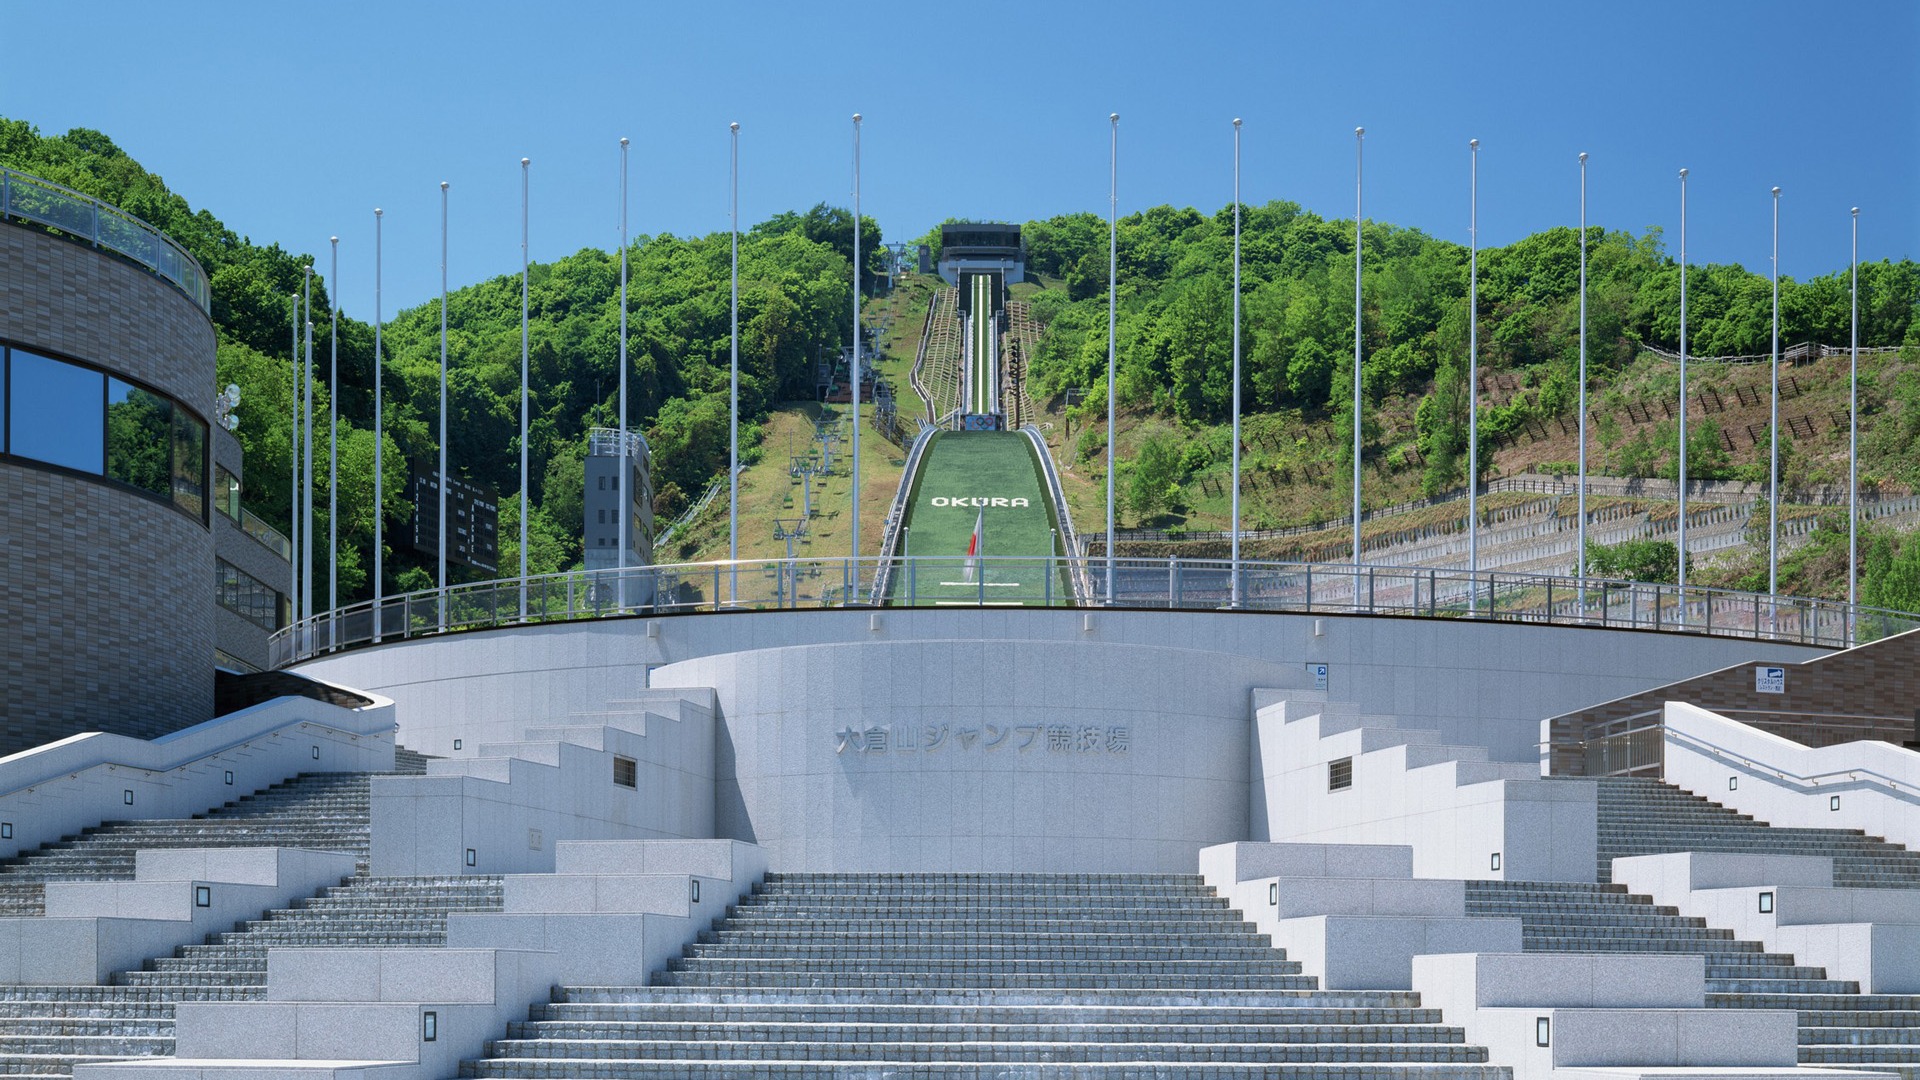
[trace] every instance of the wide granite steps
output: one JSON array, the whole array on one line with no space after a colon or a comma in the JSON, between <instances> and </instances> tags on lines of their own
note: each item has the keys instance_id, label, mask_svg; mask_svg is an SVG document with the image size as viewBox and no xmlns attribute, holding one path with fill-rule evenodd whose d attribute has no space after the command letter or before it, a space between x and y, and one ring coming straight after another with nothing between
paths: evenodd
<instances>
[{"instance_id":1,"label":"wide granite steps","mask_svg":"<svg viewBox=\"0 0 1920 1080\"><path fill-rule=\"evenodd\" d=\"M775 875L734 906L645 987L567 986L488 1047L488 1058L464 1063L461 1075L477 1077L1154 1077L1158 1080L1261 1077L1337 1080L1506 1080L1511 1075L1410 992L1327 991L1191 875Z\"/></svg>"}]
</instances>

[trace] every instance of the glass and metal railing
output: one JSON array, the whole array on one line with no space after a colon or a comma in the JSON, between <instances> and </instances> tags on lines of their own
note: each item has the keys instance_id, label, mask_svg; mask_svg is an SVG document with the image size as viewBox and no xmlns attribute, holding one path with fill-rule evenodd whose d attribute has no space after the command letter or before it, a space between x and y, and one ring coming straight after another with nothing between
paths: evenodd
<instances>
[{"instance_id":1,"label":"glass and metal railing","mask_svg":"<svg viewBox=\"0 0 1920 1080\"><path fill-rule=\"evenodd\" d=\"M248 510L242 508L239 525L245 533L277 554L282 560L291 561L291 545L289 539L282 533Z\"/></svg>"},{"instance_id":2,"label":"glass and metal railing","mask_svg":"<svg viewBox=\"0 0 1920 1080\"><path fill-rule=\"evenodd\" d=\"M687 564L563 573L454 585L344 607L283 628L270 641L275 668L334 650L427 634L616 616L786 609L830 609L862 604L879 574L890 582L885 607L1076 607L1075 582L1090 582L1094 597L1105 597L1109 563L1104 558L954 557L886 558L806 558ZM1920 627L1920 616L1829 601L1704 588L1531 574L1414 567L1241 561L1239 611L1388 615L1680 632L1837 648ZM1122 558L1113 561L1114 609L1217 610L1231 606L1233 568L1226 559Z\"/></svg>"},{"instance_id":3,"label":"glass and metal railing","mask_svg":"<svg viewBox=\"0 0 1920 1080\"><path fill-rule=\"evenodd\" d=\"M176 286L205 312L210 312L210 284L205 270L192 255L153 226L117 208L63 186L14 170L0 168L0 219L19 219L50 227L77 239L129 258Z\"/></svg>"}]
</instances>

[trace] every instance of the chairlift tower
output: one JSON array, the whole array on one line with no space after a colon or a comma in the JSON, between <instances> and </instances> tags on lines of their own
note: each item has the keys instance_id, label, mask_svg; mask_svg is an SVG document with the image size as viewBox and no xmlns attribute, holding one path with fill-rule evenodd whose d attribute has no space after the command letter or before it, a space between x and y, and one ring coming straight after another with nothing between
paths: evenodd
<instances>
[{"instance_id":1,"label":"chairlift tower","mask_svg":"<svg viewBox=\"0 0 1920 1080\"><path fill-rule=\"evenodd\" d=\"M832 466L834 449L842 439L836 425L816 423L816 439L822 445L820 465L816 471L818 475L834 475Z\"/></svg>"},{"instance_id":2,"label":"chairlift tower","mask_svg":"<svg viewBox=\"0 0 1920 1080\"><path fill-rule=\"evenodd\" d=\"M801 480L803 487L803 522L811 520L811 479L819 469L811 455L791 455L789 476Z\"/></svg>"},{"instance_id":3,"label":"chairlift tower","mask_svg":"<svg viewBox=\"0 0 1920 1080\"><path fill-rule=\"evenodd\" d=\"M776 579L776 606L784 607L797 602L798 572L795 563L795 541L808 535L806 519L775 519L773 529L773 539L784 541L786 548L786 562L773 568Z\"/></svg>"}]
</instances>

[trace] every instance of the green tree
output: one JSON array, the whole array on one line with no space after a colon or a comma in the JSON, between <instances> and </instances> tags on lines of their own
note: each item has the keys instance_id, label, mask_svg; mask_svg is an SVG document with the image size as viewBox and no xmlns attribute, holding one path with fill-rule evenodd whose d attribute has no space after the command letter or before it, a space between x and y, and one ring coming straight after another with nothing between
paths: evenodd
<instances>
[{"instance_id":1,"label":"green tree","mask_svg":"<svg viewBox=\"0 0 1920 1080\"><path fill-rule=\"evenodd\" d=\"M1909 535L1896 545L1895 538L1885 532L1876 530L1869 541L1862 565L1860 596L1864 605L1904 612L1920 612L1920 541Z\"/></svg>"},{"instance_id":2,"label":"green tree","mask_svg":"<svg viewBox=\"0 0 1920 1080\"><path fill-rule=\"evenodd\" d=\"M1140 517L1145 518L1168 506L1177 499L1176 491L1182 476L1180 463L1181 455L1174 439L1163 432L1156 432L1147 436L1136 452L1128 478L1127 499L1129 508Z\"/></svg>"}]
</instances>

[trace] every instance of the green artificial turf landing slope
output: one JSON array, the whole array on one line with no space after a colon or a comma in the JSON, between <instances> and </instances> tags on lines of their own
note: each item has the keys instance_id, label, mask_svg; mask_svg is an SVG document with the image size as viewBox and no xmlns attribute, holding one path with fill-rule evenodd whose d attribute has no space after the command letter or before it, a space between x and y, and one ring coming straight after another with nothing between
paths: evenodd
<instances>
[{"instance_id":1,"label":"green artificial turf landing slope","mask_svg":"<svg viewBox=\"0 0 1920 1080\"><path fill-rule=\"evenodd\" d=\"M1037 561L999 564L984 559L985 597L988 602L1045 603L1048 567L1039 561L1055 552L1052 515L1030 439L1013 432L943 432L927 447L908 517L905 553L936 558L892 579L893 602L934 603L944 599L978 602L983 587L968 580L965 567L967 547L977 521L981 521L985 556L1026 556ZM1051 593L1054 604L1069 599L1057 579Z\"/></svg>"}]
</instances>

